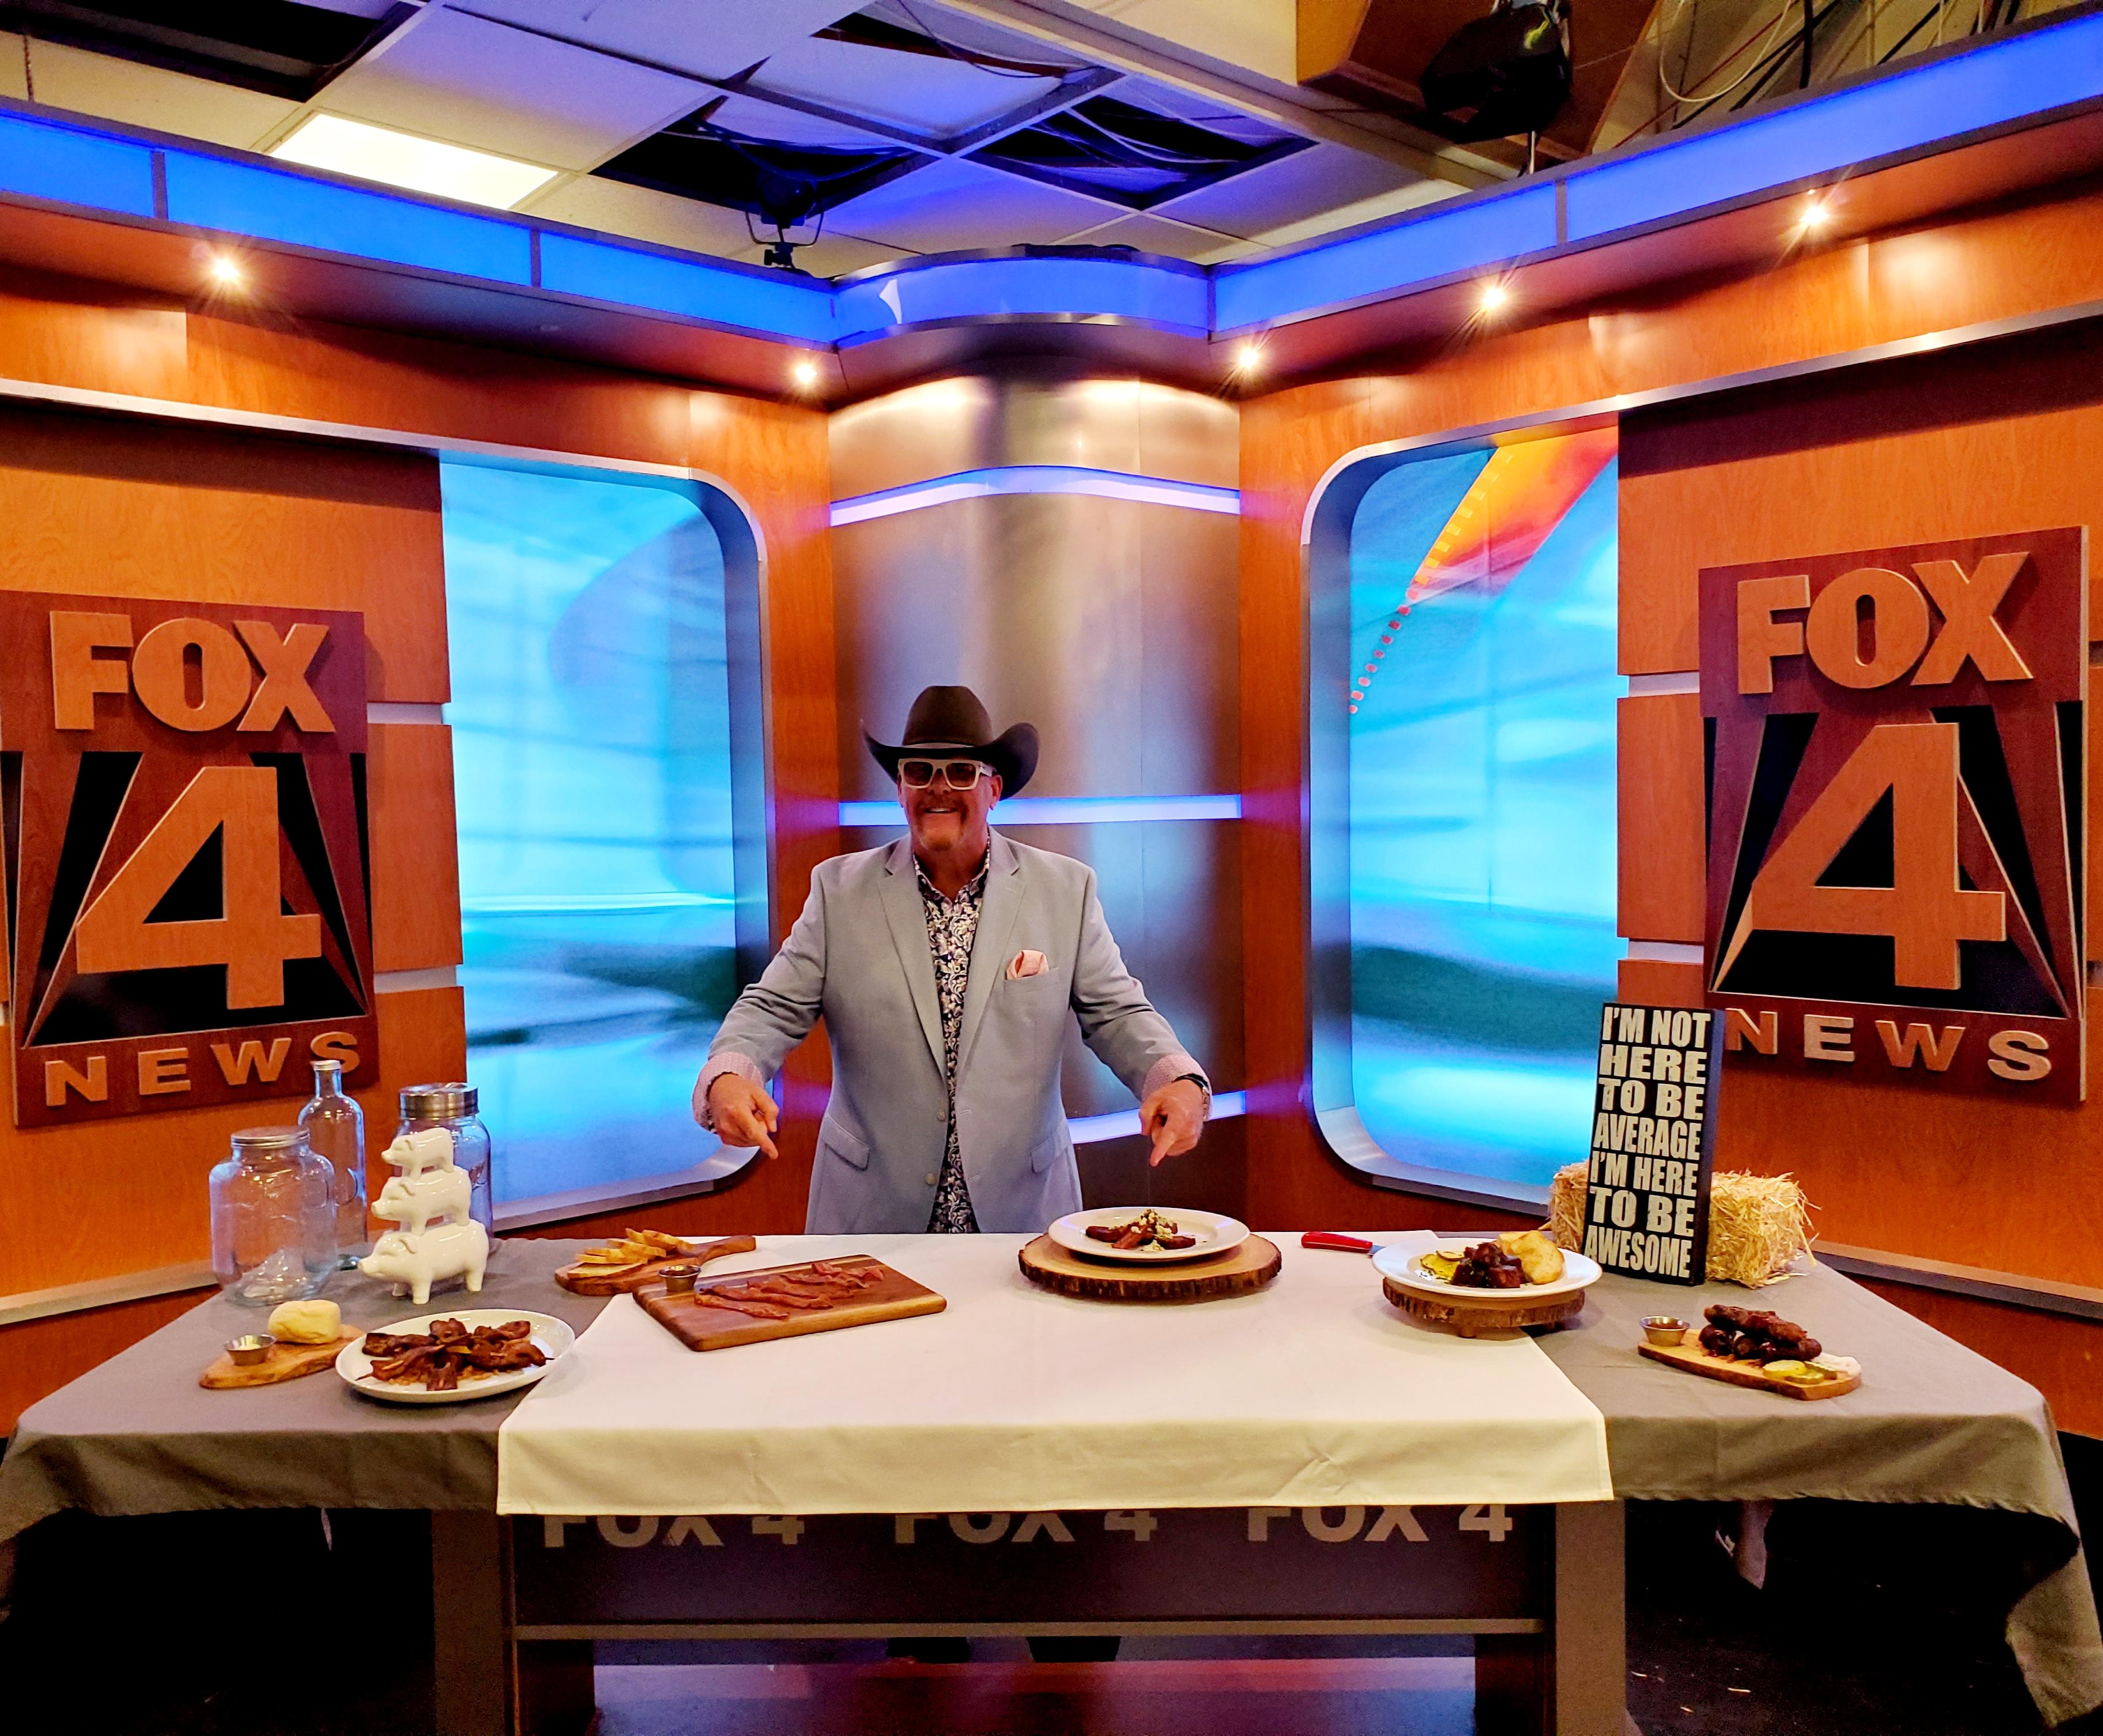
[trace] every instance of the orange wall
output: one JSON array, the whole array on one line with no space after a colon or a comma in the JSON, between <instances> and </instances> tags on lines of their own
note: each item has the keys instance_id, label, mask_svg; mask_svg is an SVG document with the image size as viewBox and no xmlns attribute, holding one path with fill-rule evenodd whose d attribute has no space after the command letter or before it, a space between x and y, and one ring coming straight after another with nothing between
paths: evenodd
<instances>
[{"instance_id":1,"label":"orange wall","mask_svg":"<svg viewBox=\"0 0 2103 1736\"><path fill-rule=\"evenodd\" d=\"M815 863L838 848L825 418L815 411L454 344L276 319L244 322L56 279L0 273L0 376L281 416L688 467L722 478L754 512L766 556L776 905L793 918ZM309 603L365 613L371 700L436 704L449 696L437 464L429 454L127 417L0 406L0 586L13 589ZM0 1295L206 1259L205 1173L256 1109L232 1105L27 1133L0 1124ZM442 725L377 724L370 730L376 968L395 972L457 964L461 941L455 859L416 844L433 820L448 829L453 803L449 743ZM0 1328L0 1433L21 1407L160 1322L176 1304L162 1299ZM390 1134L400 1086L465 1071L460 992L441 988L380 995L382 1077L359 1091L371 1134ZM687 1211L708 1228L799 1229L815 1130L807 1092L825 1061L807 1048L791 1064L790 1122L781 1160ZM38 1189L62 1177L61 1205L38 1204Z\"/></svg>"},{"instance_id":2,"label":"orange wall","mask_svg":"<svg viewBox=\"0 0 2103 1736\"><path fill-rule=\"evenodd\" d=\"M1454 1207L1371 1187L1327 1151L1306 1110L1305 593L1300 529L1324 473L1358 449L1778 368L1979 322L2021 318L2103 298L2103 193L2083 190L1780 258L1769 269L1636 295L1396 360L1394 371L1327 381L1256 398L1244 406L1242 481L1244 945L1253 992L1247 1005L1251 1215L1261 1223L1370 1227L1463 1223ZM1663 675L1696 668L1693 588L1700 565L2034 526L2103 521L2103 392L2092 389L2103 339L2072 330L1827 375L1825 383L1649 412L1624 424L1621 630L1624 672ZM2103 1108L1985 1113L1982 1105L1839 1081L1734 1072L1722 1102L1719 1162L1803 1179L1829 1240L2080 1284L2103 1286L2103 1203L2093 1185ZM1621 930L1634 940L1701 941L1701 766L1698 704L1691 694L1632 698L1621 704L1622 851L1665 868L1623 900ZM2103 1326L2027 1313L2038 1377L2064 1415L2103 1430L2103 1417L2064 1383L2092 1363ZM1635 962L1623 968L1624 992L1673 1000L1699 991L1696 967ZM1986 1334L1988 1314L1939 1299L1920 1308L1992 1355L2009 1337Z\"/></svg>"}]
</instances>

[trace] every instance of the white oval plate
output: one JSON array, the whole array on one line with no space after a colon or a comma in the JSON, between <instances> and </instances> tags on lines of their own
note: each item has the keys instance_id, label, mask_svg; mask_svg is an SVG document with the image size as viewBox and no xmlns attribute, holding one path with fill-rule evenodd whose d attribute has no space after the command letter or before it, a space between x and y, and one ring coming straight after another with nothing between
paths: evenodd
<instances>
[{"instance_id":1,"label":"white oval plate","mask_svg":"<svg viewBox=\"0 0 2103 1736\"><path fill-rule=\"evenodd\" d=\"M353 1389L380 1399L410 1405L460 1402L516 1390L540 1379L576 1341L574 1330L561 1319L527 1309L478 1308L439 1310L413 1319L367 1329L340 1352L335 1365L337 1372ZM409 1335L426 1333L433 1322L442 1319L457 1320L469 1329L523 1319L533 1324L530 1339L549 1360L540 1366L504 1374L465 1377L459 1388L433 1392L420 1386L385 1382L371 1377L372 1360L363 1351L366 1332Z\"/></svg>"},{"instance_id":2,"label":"white oval plate","mask_svg":"<svg viewBox=\"0 0 2103 1736\"><path fill-rule=\"evenodd\" d=\"M1086 1210L1062 1216L1049 1227L1048 1234L1059 1247L1087 1257L1128 1263L1163 1263L1216 1256L1239 1246L1251 1234L1247 1226L1238 1219L1212 1212L1165 1206L1133 1206ZM1150 1209L1176 1222L1180 1231L1198 1237L1191 1248L1170 1250L1151 1248L1120 1250L1086 1235L1088 1226L1127 1223Z\"/></svg>"},{"instance_id":3,"label":"white oval plate","mask_svg":"<svg viewBox=\"0 0 2103 1736\"><path fill-rule=\"evenodd\" d=\"M1541 1300L1570 1294L1589 1286L1601 1276L1601 1268L1588 1256L1564 1249L1565 1272L1561 1279L1549 1285L1527 1284L1518 1290L1496 1290L1458 1287L1423 1270L1421 1254L1409 1254L1397 1246L1376 1248L1372 1262L1383 1275L1413 1290L1451 1301L1501 1302L1517 1299ZM1433 1251L1458 1255L1476 1242L1494 1237L1478 1237L1469 1241L1443 1239Z\"/></svg>"}]
</instances>

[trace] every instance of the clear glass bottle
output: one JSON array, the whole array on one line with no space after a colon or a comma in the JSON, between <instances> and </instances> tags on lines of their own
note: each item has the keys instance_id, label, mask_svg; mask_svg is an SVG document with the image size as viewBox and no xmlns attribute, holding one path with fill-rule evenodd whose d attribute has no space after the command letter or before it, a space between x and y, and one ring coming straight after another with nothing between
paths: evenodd
<instances>
[{"instance_id":1,"label":"clear glass bottle","mask_svg":"<svg viewBox=\"0 0 2103 1736\"><path fill-rule=\"evenodd\" d=\"M312 1153L304 1130L294 1126L245 1129L233 1134L230 1156L211 1171L209 1186L214 1271L227 1295L240 1303L264 1307L316 1294L337 1264L333 1174L330 1164Z\"/></svg>"},{"instance_id":2,"label":"clear glass bottle","mask_svg":"<svg viewBox=\"0 0 2103 1736\"><path fill-rule=\"evenodd\" d=\"M395 1137L427 1128L445 1128L455 1136L455 1163L469 1172L470 1181L470 1216L493 1234L492 1147L489 1133L478 1116L478 1091L471 1086L459 1081L416 1086L403 1089L400 1094L401 1120Z\"/></svg>"},{"instance_id":3,"label":"clear glass bottle","mask_svg":"<svg viewBox=\"0 0 2103 1736\"><path fill-rule=\"evenodd\" d=\"M300 1112L299 1126L306 1132L310 1150L331 1165L336 1245L340 1258L346 1259L368 1253L371 1241L367 1225L363 1119L361 1106L342 1089L342 1062L334 1059L314 1060L315 1094Z\"/></svg>"}]
</instances>

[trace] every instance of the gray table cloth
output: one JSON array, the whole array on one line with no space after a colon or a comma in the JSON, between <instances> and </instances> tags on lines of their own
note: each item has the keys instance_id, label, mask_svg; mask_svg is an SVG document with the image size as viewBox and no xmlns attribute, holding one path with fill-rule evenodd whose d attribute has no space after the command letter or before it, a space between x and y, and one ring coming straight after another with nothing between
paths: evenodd
<instances>
[{"instance_id":1,"label":"gray table cloth","mask_svg":"<svg viewBox=\"0 0 2103 1736\"><path fill-rule=\"evenodd\" d=\"M2007 1636L2041 1712L2058 1723L2103 1704L2103 1645L2049 1410L2035 1389L1837 1273L1817 1268L1762 1293L1723 1285L1691 1290L1608 1276L1595 1285L1577 1322L1539 1336L1543 1349L1605 1416L1616 1493L1634 1499L1775 1500L1799 1498L1959 1504L2042 1516L2061 1542L2008 1618ZM434 1407L391 1405L360 1396L329 1374L252 1391L206 1392L195 1379L229 1336L258 1327L257 1312L215 1297L26 1411L0 1469L0 1541L66 1507L113 1516L242 1507L379 1507L491 1511L496 1503L497 1430L520 1395ZM1838 1400L1798 1402L1673 1370L1636 1355L1641 1315L1665 1311L1693 1317L1713 1300L1774 1308L1864 1365L1862 1389ZM482 1295L438 1297L432 1307L522 1307L555 1315L581 1330L604 1304L562 1292L549 1276L582 1243L517 1240L498 1243ZM380 1325L419 1312L357 1274L343 1274L327 1290L353 1326ZM1290 1259L1358 1259L1298 1249L1296 1237L1278 1237Z\"/></svg>"}]
</instances>

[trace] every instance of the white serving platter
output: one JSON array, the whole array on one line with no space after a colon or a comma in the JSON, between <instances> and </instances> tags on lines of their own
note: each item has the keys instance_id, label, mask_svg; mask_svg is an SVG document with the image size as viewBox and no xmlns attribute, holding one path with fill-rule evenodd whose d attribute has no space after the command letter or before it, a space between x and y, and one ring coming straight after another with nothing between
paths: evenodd
<instances>
[{"instance_id":1,"label":"white serving platter","mask_svg":"<svg viewBox=\"0 0 2103 1736\"><path fill-rule=\"evenodd\" d=\"M1085 1210L1065 1215L1051 1224L1047 1233L1056 1245L1082 1256L1115 1263L1135 1264L1166 1263L1218 1256L1238 1247L1251 1235L1247 1225L1235 1218L1201 1210L1162 1206L1132 1206ZM1152 1247L1122 1250L1086 1234L1088 1227L1127 1223L1150 1209L1176 1223L1180 1232L1197 1237L1193 1247L1167 1250Z\"/></svg>"},{"instance_id":2,"label":"white serving platter","mask_svg":"<svg viewBox=\"0 0 2103 1736\"><path fill-rule=\"evenodd\" d=\"M455 1390L433 1392L418 1385L390 1383L371 1378L372 1359L363 1351L364 1333L342 1350L335 1364L337 1373L355 1390L381 1400L407 1404L439 1404L465 1401L516 1390L540 1380L575 1343L575 1331L560 1319L526 1308L447 1308L399 1322L366 1329L367 1332L410 1335L426 1334L433 1322L443 1319L456 1320L469 1329L524 1319L533 1325L530 1339L549 1360L540 1366L503 1374L466 1376Z\"/></svg>"},{"instance_id":3,"label":"white serving platter","mask_svg":"<svg viewBox=\"0 0 2103 1736\"><path fill-rule=\"evenodd\" d=\"M1424 1269L1421 1253L1409 1253L1398 1246L1376 1247L1372 1257L1374 1266L1384 1276L1408 1289L1449 1303L1538 1301L1569 1295L1588 1287L1602 1276L1598 1263L1582 1254L1564 1250L1564 1272L1562 1279L1548 1285L1528 1284L1517 1290L1497 1290L1459 1286ZM1485 1234L1465 1239L1444 1238L1431 1252L1460 1256L1469 1245L1495 1237Z\"/></svg>"}]
</instances>

